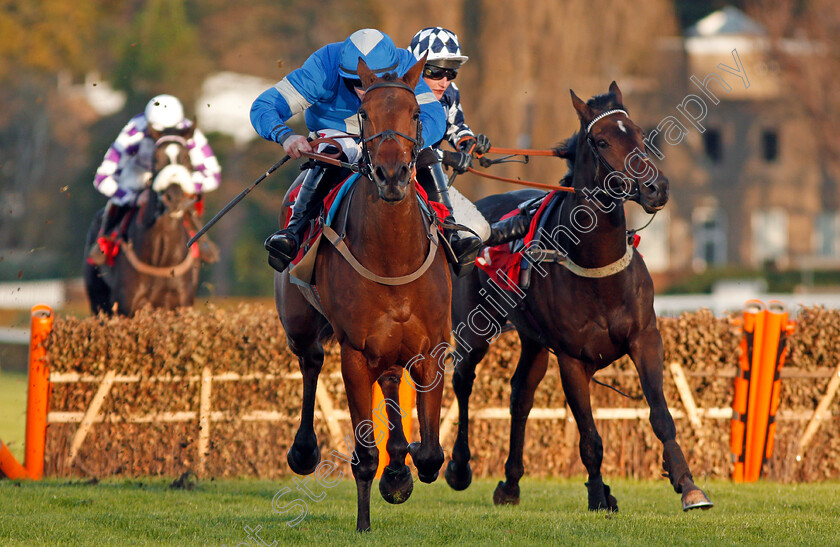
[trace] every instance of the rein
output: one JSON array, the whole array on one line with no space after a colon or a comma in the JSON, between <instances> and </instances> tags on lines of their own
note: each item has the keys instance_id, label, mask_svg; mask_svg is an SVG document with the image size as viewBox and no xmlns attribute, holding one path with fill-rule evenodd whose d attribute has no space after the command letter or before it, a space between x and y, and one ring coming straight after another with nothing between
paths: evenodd
<instances>
[{"instance_id":1,"label":"rein","mask_svg":"<svg viewBox=\"0 0 840 547\"><path fill-rule=\"evenodd\" d=\"M519 185L553 191L559 191L571 193L576 193L573 188L525 180L510 178L487 174L470 167L466 170L476 175L486 178ZM517 149L490 147L486 153L494 153L512 155L524 155L527 164L528 156L546 156L563 157L558 150ZM492 162L484 163L484 154L475 154L481 160L482 166L488 166L497 163L506 163L506 161L499 160Z\"/></svg>"},{"instance_id":2,"label":"rein","mask_svg":"<svg viewBox=\"0 0 840 547\"><path fill-rule=\"evenodd\" d=\"M148 264L139 259L133 249L133 244L129 241L125 241L123 245L123 251L130 265L139 273L155 277L179 277L188 271L193 267L195 260L192 252L188 252L186 256L182 262L174 266L159 267Z\"/></svg>"},{"instance_id":3,"label":"rein","mask_svg":"<svg viewBox=\"0 0 840 547\"><path fill-rule=\"evenodd\" d=\"M471 167L470 166L467 170L472 173L490 179L531 187L549 190L550 191L559 191L571 193L575 193L574 188L570 187L559 186L548 184L524 180L508 178L489 174L481 172Z\"/></svg>"}]
</instances>

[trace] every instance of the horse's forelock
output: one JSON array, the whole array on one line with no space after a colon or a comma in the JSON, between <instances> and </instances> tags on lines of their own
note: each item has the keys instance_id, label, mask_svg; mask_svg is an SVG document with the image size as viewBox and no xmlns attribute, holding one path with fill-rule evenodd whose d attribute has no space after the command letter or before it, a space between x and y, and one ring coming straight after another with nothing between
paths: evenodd
<instances>
[{"instance_id":1,"label":"horse's forelock","mask_svg":"<svg viewBox=\"0 0 840 547\"><path fill-rule=\"evenodd\" d=\"M627 110L622 103L618 102L616 95L611 92L597 95L588 100L587 104L589 107L604 111L616 109Z\"/></svg>"}]
</instances>

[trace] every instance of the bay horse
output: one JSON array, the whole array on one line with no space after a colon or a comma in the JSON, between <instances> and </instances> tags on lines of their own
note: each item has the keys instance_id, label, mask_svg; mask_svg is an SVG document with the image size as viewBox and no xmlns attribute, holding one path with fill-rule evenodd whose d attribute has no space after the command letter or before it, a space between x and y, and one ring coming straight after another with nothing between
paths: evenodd
<instances>
[{"instance_id":1,"label":"bay horse","mask_svg":"<svg viewBox=\"0 0 840 547\"><path fill-rule=\"evenodd\" d=\"M676 492L682 494L683 509L708 508L713 504L695 484L683 453L676 441L676 429L663 393L663 346L653 306L654 286L642 258L629 241L622 203L628 199L638 202L647 213L655 213L667 203L670 185L646 154L641 131L627 114L619 87L613 81L608 92L584 102L571 91L572 102L580 122L580 130L558 150L574 166L571 177L574 194L565 195L546 220L541 234L551 239L526 250L532 261L532 282L528 291L511 292L510 313L502 306L483 305L482 295L494 294L488 274L478 269L453 284L453 324L467 324L469 311L482 308L500 330L509 318L521 339L521 354L511 381L511 422L509 455L505 465L505 481L500 482L494 492L495 504L519 504L519 480L525 472L522 459L526 421L533 404L535 390L546 373L549 350L556 355L566 399L580 431L580 456L587 471L588 509L618 511L617 501L600 475L604 447L594 421L590 400L590 384L593 374L628 353L634 363L650 410L650 424L664 447L663 466ZM469 399L475 377L475 368L487 352L490 341L476 329L461 329L458 339L453 384L459 405L459 427L445 478L455 490L465 489L471 482L469 439ZM493 222L528 198L538 197L543 193L525 190L487 197L475 204Z\"/></svg>"},{"instance_id":2,"label":"bay horse","mask_svg":"<svg viewBox=\"0 0 840 547\"><path fill-rule=\"evenodd\" d=\"M150 186L140 193L135 210L127 212L123 220L127 224L112 265L95 266L86 261L84 265L84 280L92 312L116 313L131 316L144 305L168 309L193 305L197 287L199 261L192 250L186 246L189 236L185 221L194 227L198 221L192 217L196 200L187 141L192 135L195 125L182 132L151 132L155 142ZM86 249L90 248L97 238L104 210L100 210L93 220L86 239Z\"/></svg>"},{"instance_id":3,"label":"bay horse","mask_svg":"<svg viewBox=\"0 0 840 547\"><path fill-rule=\"evenodd\" d=\"M346 231L338 237L352 256L347 258L337 246L323 242L318 246L314 280L325 317L312 306L290 282L288 270L275 274L275 301L290 349L297 356L304 381L300 425L286 457L292 471L302 475L313 473L322 458L313 425L316 386L324 357L323 342L333 333L340 347L342 373L354 434L354 445L351 464L357 487L357 531L370 531L370 493L379 460L372 425L372 385L378 381L384 395L390 432L387 448L390 461L378 486L385 501L402 504L412 493L413 479L404 459L409 452L423 482L435 481L445 458L438 439L443 384L434 352L449 345L451 284L448 264L435 233L420 208L414 184L416 159L420 146L420 112L414 91L424 65L422 59L401 78L392 73L379 78L360 60L357 72L366 90L359 111L366 176L360 177L346 207ZM406 370L419 391L417 403L421 442L408 444L402 429L398 394L400 380Z\"/></svg>"}]
</instances>

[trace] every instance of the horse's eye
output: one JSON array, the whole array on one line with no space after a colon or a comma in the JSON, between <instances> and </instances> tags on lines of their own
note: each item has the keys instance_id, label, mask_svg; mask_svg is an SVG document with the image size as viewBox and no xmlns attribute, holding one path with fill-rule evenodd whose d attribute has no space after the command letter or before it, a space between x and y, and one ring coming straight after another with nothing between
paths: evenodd
<instances>
[{"instance_id":1,"label":"horse's eye","mask_svg":"<svg viewBox=\"0 0 840 547\"><path fill-rule=\"evenodd\" d=\"M412 117L412 120L416 121L419 120L420 116L420 112L419 111L415 111Z\"/></svg>"},{"instance_id":2,"label":"horse's eye","mask_svg":"<svg viewBox=\"0 0 840 547\"><path fill-rule=\"evenodd\" d=\"M609 143L603 139L601 139L597 142L597 146L600 148L605 149L609 147Z\"/></svg>"},{"instance_id":3,"label":"horse's eye","mask_svg":"<svg viewBox=\"0 0 840 547\"><path fill-rule=\"evenodd\" d=\"M364 110L360 110L359 113L361 119L363 120L367 120L368 118L367 114Z\"/></svg>"}]
</instances>

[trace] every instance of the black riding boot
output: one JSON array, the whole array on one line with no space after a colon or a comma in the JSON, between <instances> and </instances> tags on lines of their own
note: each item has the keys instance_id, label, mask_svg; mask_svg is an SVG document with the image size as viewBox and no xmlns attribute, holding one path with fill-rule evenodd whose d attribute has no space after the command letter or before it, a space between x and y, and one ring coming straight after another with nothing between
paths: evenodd
<instances>
[{"instance_id":1,"label":"black riding boot","mask_svg":"<svg viewBox=\"0 0 840 547\"><path fill-rule=\"evenodd\" d=\"M487 246L497 246L518 239L522 238L527 234L532 218L524 211L520 211L519 213L511 217L496 222L491 225L491 236L483 243Z\"/></svg>"},{"instance_id":2,"label":"black riding boot","mask_svg":"<svg viewBox=\"0 0 840 547\"><path fill-rule=\"evenodd\" d=\"M482 239L470 233L451 228L444 228L445 235L454 255L453 269L459 277L470 272L474 266L475 261L482 246ZM453 208L448 191L448 180L439 162L434 162L427 168L433 185L423 184L430 200L439 202L447 207L449 214L445 220L446 224L453 224L457 221L453 218Z\"/></svg>"},{"instance_id":3,"label":"black riding boot","mask_svg":"<svg viewBox=\"0 0 840 547\"><path fill-rule=\"evenodd\" d=\"M307 225L320 208L320 200L314 197L321 194L319 190L319 185L324 176L324 169L317 166L306 171L297 197L293 207L292 216L286 228L274 233L266 239L264 244L269 254L268 263L279 272L284 271L297 254Z\"/></svg>"}]
</instances>

